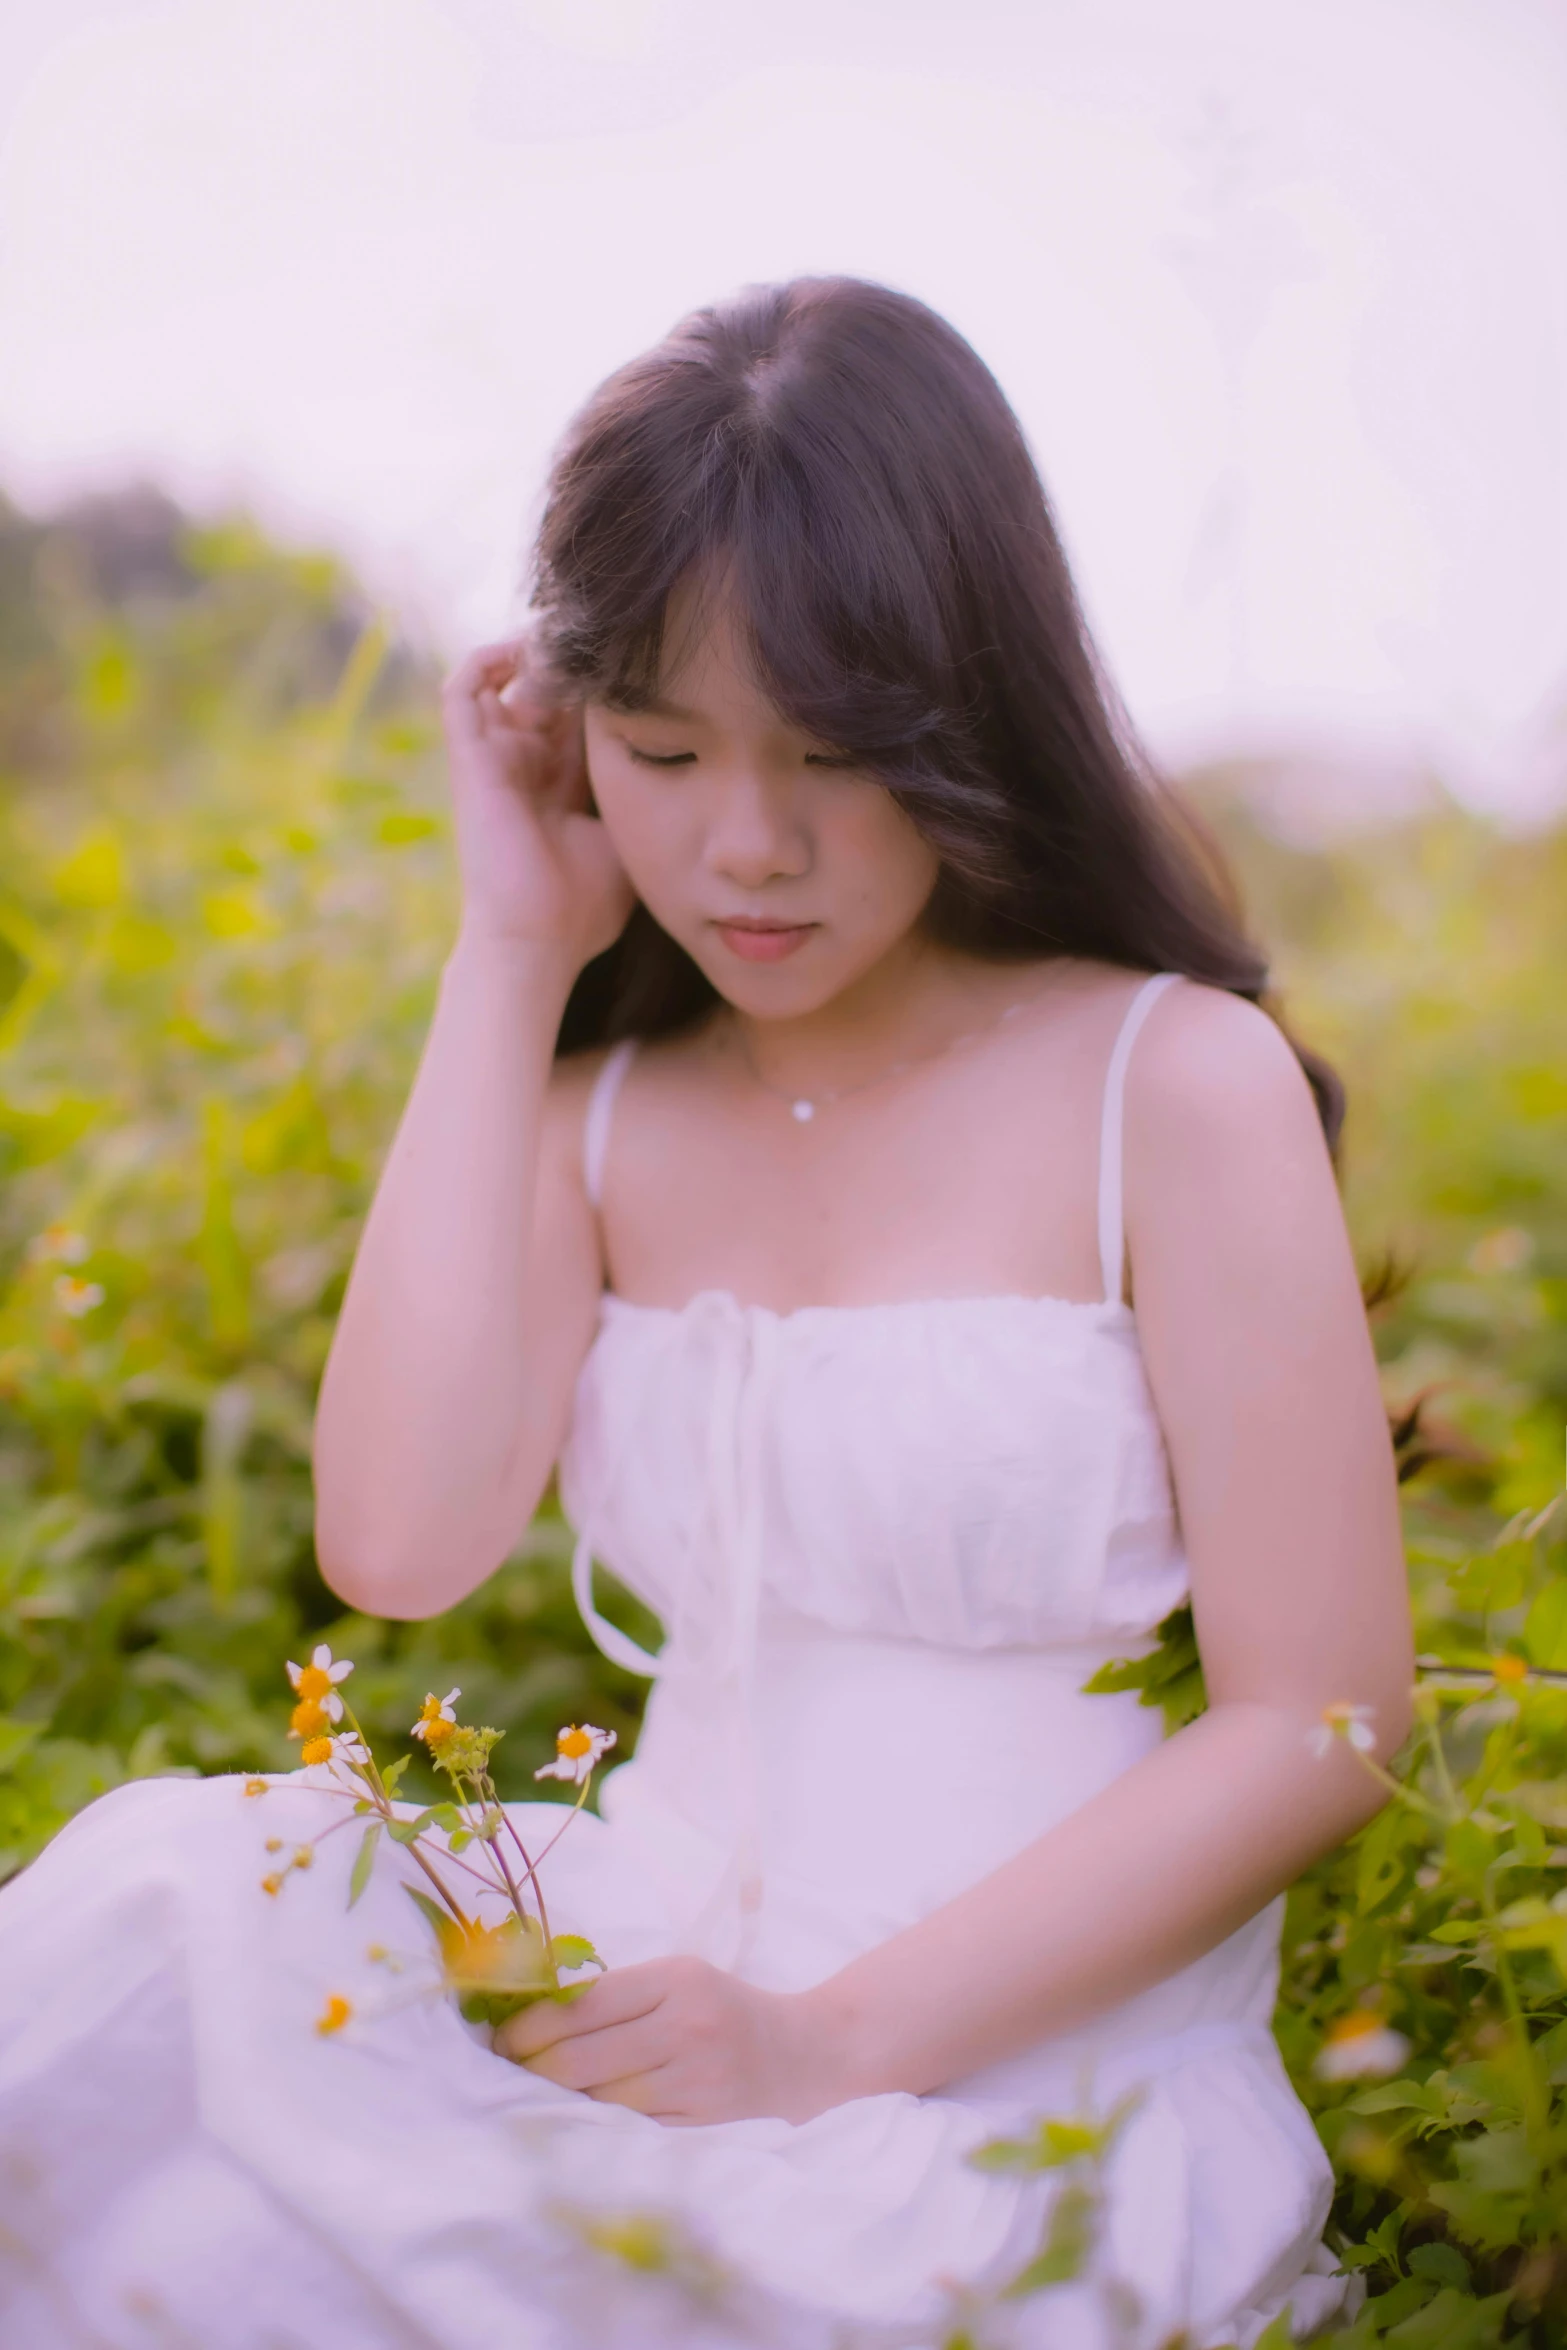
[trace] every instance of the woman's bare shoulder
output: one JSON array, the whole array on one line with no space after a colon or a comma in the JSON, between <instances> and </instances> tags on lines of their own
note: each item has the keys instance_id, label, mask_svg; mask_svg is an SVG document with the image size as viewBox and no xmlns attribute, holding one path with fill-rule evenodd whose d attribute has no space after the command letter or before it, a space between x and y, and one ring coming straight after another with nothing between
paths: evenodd
<instances>
[{"instance_id":1,"label":"woman's bare shoulder","mask_svg":"<svg viewBox=\"0 0 1567 2350\"><path fill-rule=\"evenodd\" d=\"M1309 1082L1291 1043L1275 1020L1254 1002L1224 987L1184 978L1165 992L1149 1014L1128 1068L1128 1111L1151 1144L1221 1144L1238 1133L1271 1133L1282 1141L1320 1126Z\"/></svg>"},{"instance_id":2,"label":"woman's bare shoulder","mask_svg":"<svg viewBox=\"0 0 1567 2350\"><path fill-rule=\"evenodd\" d=\"M613 1047L595 1047L558 1057L552 1067L545 1098L541 1153L543 1164L555 1178L565 1178L576 1192L583 1189L582 1149L589 1106L594 1087Z\"/></svg>"}]
</instances>

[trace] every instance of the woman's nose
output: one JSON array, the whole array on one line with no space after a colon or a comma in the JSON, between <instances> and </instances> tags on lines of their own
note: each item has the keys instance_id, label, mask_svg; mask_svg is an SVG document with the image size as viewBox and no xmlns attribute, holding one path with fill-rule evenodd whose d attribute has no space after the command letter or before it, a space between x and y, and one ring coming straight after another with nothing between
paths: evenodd
<instances>
[{"instance_id":1,"label":"woman's nose","mask_svg":"<svg viewBox=\"0 0 1567 2350\"><path fill-rule=\"evenodd\" d=\"M743 888L757 888L772 879L801 877L810 868L812 857L809 836L789 786L754 774L727 776L717 790L708 829L707 860L711 870Z\"/></svg>"}]
</instances>

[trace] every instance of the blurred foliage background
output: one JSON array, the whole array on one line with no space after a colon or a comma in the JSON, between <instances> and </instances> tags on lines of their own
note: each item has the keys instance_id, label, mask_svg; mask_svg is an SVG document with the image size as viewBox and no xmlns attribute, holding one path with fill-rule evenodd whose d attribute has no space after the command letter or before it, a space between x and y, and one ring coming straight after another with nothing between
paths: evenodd
<instances>
[{"instance_id":1,"label":"blurred foliage background","mask_svg":"<svg viewBox=\"0 0 1567 2350\"><path fill-rule=\"evenodd\" d=\"M429 1625L346 1619L312 1561L307 1448L312 1398L364 1206L412 1069L454 917L432 667L384 632L332 560L280 551L241 519L198 529L154 493L129 493L37 522L0 503L0 1874L18 1868L80 1804L129 1775L290 1765L281 1659L323 1632L360 1662L354 1692L367 1726L398 1742L427 1689L462 1684L465 1714L505 1729L496 1777L520 1795L561 1720L589 1715L632 1743L641 1688L592 1651L571 1609L560 1517L548 1502L517 1556L468 1603ZM1390 1409L1408 1422L1409 1549L1422 1653L1471 1676L1430 1685L1404 1771L1411 1796L1311 1874L1291 1899L1279 2037L1340 2170L1333 2242L1371 2291L1349 2340L1448 2350L1509 2340L1559 2350L1567 2320L1567 1685L1567 1554L1561 1508L1567 1399L1567 830L1508 839L1433 791L1421 815L1334 847L1287 847L1264 828L1244 774L1189 778L1233 856L1291 1020L1348 1078L1345 1199L1364 1263L1392 1256L1403 1282L1376 1317ZM1356 2070L1344 2021L1372 2017L1405 2051Z\"/></svg>"}]
</instances>

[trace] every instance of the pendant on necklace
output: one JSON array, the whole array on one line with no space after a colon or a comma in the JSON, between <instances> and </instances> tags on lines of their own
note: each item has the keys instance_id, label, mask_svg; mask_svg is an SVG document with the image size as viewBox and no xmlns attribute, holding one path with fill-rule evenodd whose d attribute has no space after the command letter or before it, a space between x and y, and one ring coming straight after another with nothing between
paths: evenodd
<instances>
[{"instance_id":1,"label":"pendant on necklace","mask_svg":"<svg viewBox=\"0 0 1567 2350\"><path fill-rule=\"evenodd\" d=\"M810 1099L800 1098L791 1102L791 1113L798 1122L807 1122L814 1118L816 1106Z\"/></svg>"}]
</instances>

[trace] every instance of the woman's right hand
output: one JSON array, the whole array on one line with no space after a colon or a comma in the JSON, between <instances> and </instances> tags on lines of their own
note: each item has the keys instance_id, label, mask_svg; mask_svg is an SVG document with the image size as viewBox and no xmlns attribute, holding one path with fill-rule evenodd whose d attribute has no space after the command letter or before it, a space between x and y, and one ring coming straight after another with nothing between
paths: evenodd
<instances>
[{"instance_id":1,"label":"woman's right hand","mask_svg":"<svg viewBox=\"0 0 1567 2350\"><path fill-rule=\"evenodd\" d=\"M531 672L528 642L520 638L478 648L453 671L441 695L462 886L464 936L557 948L570 958L574 972L613 943L629 916L635 895L601 821L591 812L580 707L560 702Z\"/></svg>"}]
</instances>

